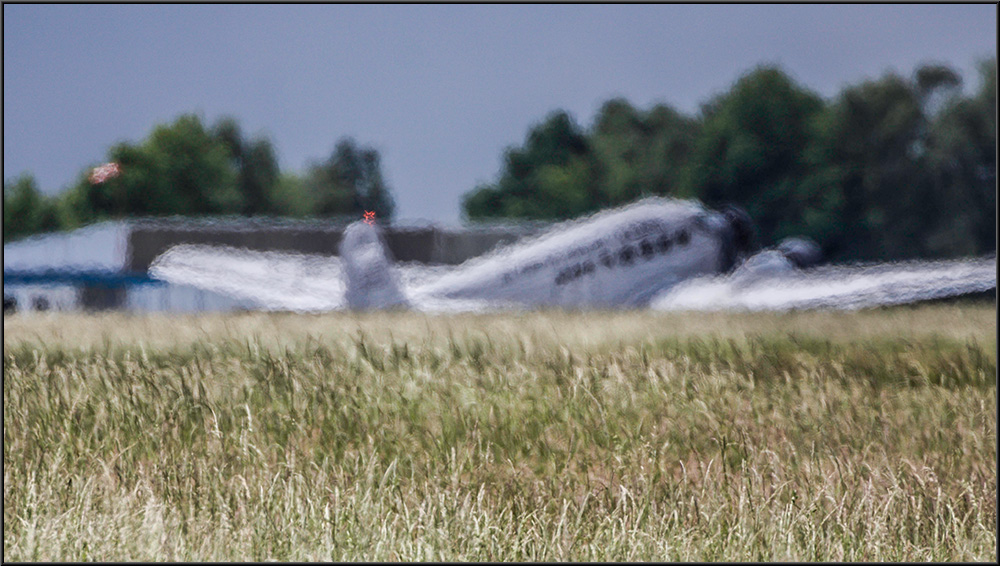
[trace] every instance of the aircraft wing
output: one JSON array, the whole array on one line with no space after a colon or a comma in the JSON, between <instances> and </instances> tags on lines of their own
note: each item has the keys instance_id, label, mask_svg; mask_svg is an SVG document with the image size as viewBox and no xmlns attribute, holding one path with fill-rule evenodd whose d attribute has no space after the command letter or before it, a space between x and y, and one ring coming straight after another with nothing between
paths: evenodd
<instances>
[{"instance_id":1,"label":"aircraft wing","mask_svg":"<svg viewBox=\"0 0 1000 566\"><path fill-rule=\"evenodd\" d=\"M322 311L338 309L344 306L345 284L340 260L335 257L292 253L251 251L234 247L184 244L172 247L154 261L150 268L150 274L154 277L174 284L187 285L254 302L263 310Z\"/></svg>"},{"instance_id":2,"label":"aircraft wing","mask_svg":"<svg viewBox=\"0 0 1000 566\"><path fill-rule=\"evenodd\" d=\"M848 310L929 300L985 291L996 287L996 257L974 259L928 262L914 262L861 266L828 266L799 272L767 274L748 281L726 276L694 279L679 285L656 297L650 305L656 310L748 310L752 311L826 308Z\"/></svg>"},{"instance_id":3,"label":"aircraft wing","mask_svg":"<svg viewBox=\"0 0 1000 566\"><path fill-rule=\"evenodd\" d=\"M312 312L321 312L347 308L345 275L341 259L337 257L283 252L264 252L224 246L184 244L172 247L156 259L150 267L150 276L173 284L186 285L252 302L261 310ZM457 312L487 309L496 305L484 300L446 299L412 291L453 271L455 266L430 266L404 263L396 266L404 291L419 310L433 312Z\"/></svg>"}]
</instances>

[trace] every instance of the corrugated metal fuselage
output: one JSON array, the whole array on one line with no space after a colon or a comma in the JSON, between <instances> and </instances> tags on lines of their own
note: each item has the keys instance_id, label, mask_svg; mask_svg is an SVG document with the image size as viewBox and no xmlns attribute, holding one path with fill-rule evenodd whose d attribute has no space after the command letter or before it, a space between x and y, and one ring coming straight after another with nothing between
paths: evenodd
<instances>
[{"instance_id":1,"label":"corrugated metal fuselage","mask_svg":"<svg viewBox=\"0 0 1000 566\"><path fill-rule=\"evenodd\" d=\"M726 221L718 214L689 203L657 199L555 229L546 235L499 250L486 257L473 260L421 289L417 293L449 299L475 299L531 306L582 307L602 307L641 306L657 293L685 279L726 270Z\"/></svg>"}]
</instances>

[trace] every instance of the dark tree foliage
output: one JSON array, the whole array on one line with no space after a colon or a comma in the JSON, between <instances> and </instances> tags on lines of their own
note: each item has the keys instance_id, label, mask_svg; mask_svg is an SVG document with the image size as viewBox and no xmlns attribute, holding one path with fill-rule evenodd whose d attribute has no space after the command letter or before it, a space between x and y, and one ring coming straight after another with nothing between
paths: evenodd
<instances>
[{"instance_id":1,"label":"dark tree foliage","mask_svg":"<svg viewBox=\"0 0 1000 566\"><path fill-rule=\"evenodd\" d=\"M936 64L918 68L910 80L894 73L847 88L826 108L814 134L811 182L842 194L836 227L825 239L826 248L834 258L872 260L886 258L940 257L983 252L991 249L974 234L986 215L983 207L990 199L983 194L984 178L978 178L976 171L996 170L994 157L975 156L975 146L989 152L988 134L976 139L976 130L995 132L995 111L992 119L959 93L960 78L948 68Z\"/></svg>"},{"instance_id":2,"label":"dark tree foliage","mask_svg":"<svg viewBox=\"0 0 1000 566\"><path fill-rule=\"evenodd\" d=\"M279 168L273 147L270 141L265 138L246 140L242 134L239 126L234 118L222 118L213 128L215 137L227 149L231 165L236 170L236 187L242 198L241 214L249 216L260 215L271 215L282 212L276 196Z\"/></svg>"},{"instance_id":3,"label":"dark tree foliage","mask_svg":"<svg viewBox=\"0 0 1000 566\"><path fill-rule=\"evenodd\" d=\"M467 217L474 219L499 218L566 219L607 207L621 205L646 195L668 195L678 192L683 166L692 150L698 127L696 120L685 117L665 105L657 105L647 112L639 111L624 99L615 98L603 105L590 132L585 132L565 111L554 112L530 131L523 146L510 148L505 153L504 168L497 183L481 185L463 197L463 209Z\"/></svg>"},{"instance_id":4,"label":"dark tree foliage","mask_svg":"<svg viewBox=\"0 0 1000 566\"><path fill-rule=\"evenodd\" d=\"M522 218L533 219L570 218L597 208L590 144L583 132L567 113L560 111L551 114L529 132L525 145L521 148L510 148L505 152L504 171L496 186L486 185L478 187L462 200L467 217L474 219L493 218Z\"/></svg>"},{"instance_id":5,"label":"dark tree foliage","mask_svg":"<svg viewBox=\"0 0 1000 566\"><path fill-rule=\"evenodd\" d=\"M690 157L698 131L698 122L682 115L666 105L656 105L646 113L636 109L624 99L616 98L605 103L599 111L591 133L592 144L595 149L596 168L600 173L598 184L603 204L618 205L649 195L674 195L679 193L684 166Z\"/></svg>"},{"instance_id":6,"label":"dark tree foliage","mask_svg":"<svg viewBox=\"0 0 1000 566\"><path fill-rule=\"evenodd\" d=\"M272 142L264 137L246 138L236 120L226 117L207 129L197 115L182 115L169 125L158 125L142 143L120 143L109 149L107 161L117 163L121 173L101 181L91 179L92 166L81 172L75 184L56 198L43 197L30 174L4 183L4 241L37 232L73 228L99 220L141 216L265 215L272 216L360 216L365 211L375 211L378 218L387 222L394 216L394 200L382 174L379 153L345 138L326 161L311 168L305 177L280 171Z\"/></svg>"},{"instance_id":7,"label":"dark tree foliage","mask_svg":"<svg viewBox=\"0 0 1000 566\"><path fill-rule=\"evenodd\" d=\"M68 225L77 225L101 219L178 214L189 215L211 215L238 212L244 199L236 187L236 172L231 168L227 148L214 136L206 130L197 116L183 115L169 125L158 125L142 144L120 143L110 149L109 160L120 164L120 175L99 183L91 182L88 170L81 173L79 180L62 198L73 205L67 209Z\"/></svg>"},{"instance_id":8,"label":"dark tree foliage","mask_svg":"<svg viewBox=\"0 0 1000 566\"><path fill-rule=\"evenodd\" d=\"M760 67L741 77L729 91L712 101L703 109L704 121L688 166L684 193L697 197L710 206L736 204L744 207L756 223L762 240L768 242L809 230L808 222L821 223L822 219L806 219L806 211L815 210L824 213L836 203L836 197L806 187L802 182L807 172L804 156L810 137L810 124L824 104L817 95L798 86L782 70L772 67Z\"/></svg>"},{"instance_id":9,"label":"dark tree foliage","mask_svg":"<svg viewBox=\"0 0 1000 566\"><path fill-rule=\"evenodd\" d=\"M996 249L996 190L997 184L996 147L996 89L997 67L996 58L980 63L980 85L975 95L969 98L956 97L943 109L930 126L928 154L929 166L933 173L934 193L933 205L936 210L934 228L927 238L928 251L935 256L982 254Z\"/></svg>"},{"instance_id":10,"label":"dark tree foliage","mask_svg":"<svg viewBox=\"0 0 1000 566\"><path fill-rule=\"evenodd\" d=\"M4 183L3 200L3 241L10 239L41 232L46 232L58 229L60 225L60 221L56 204L54 200L41 194L33 177L27 175L23 175L16 179Z\"/></svg>"},{"instance_id":11,"label":"dark tree foliage","mask_svg":"<svg viewBox=\"0 0 1000 566\"><path fill-rule=\"evenodd\" d=\"M469 219L501 218L562 219L655 194L699 199L711 207L732 203L744 207L757 223L762 243L768 246L787 236L802 235L815 239L835 260L867 260L954 256L986 253L996 248L996 58L980 65L980 86L972 97L961 94L961 76L945 64L924 64L908 78L892 73L848 87L829 101L796 84L781 68L761 66L742 76L730 89L704 103L698 117L687 117L661 104L644 113L620 97L603 104L588 132L581 131L567 114L559 111L531 129L522 147L508 148L498 182L479 185L463 197L463 211Z\"/></svg>"},{"instance_id":12,"label":"dark tree foliage","mask_svg":"<svg viewBox=\"0 0 1000 566\"><path fill-rule=\"evenodd\" d=\"M339 141L327 161L311 165L304 184L313 202L312 213L319 216L350 215L360 217L366 211L375 212L377 219L388 221L393 217L395 210L394 200L381 172L379 153L372 148L359 146L353 139L346 138Z\"/></svg>"}]
</instances>

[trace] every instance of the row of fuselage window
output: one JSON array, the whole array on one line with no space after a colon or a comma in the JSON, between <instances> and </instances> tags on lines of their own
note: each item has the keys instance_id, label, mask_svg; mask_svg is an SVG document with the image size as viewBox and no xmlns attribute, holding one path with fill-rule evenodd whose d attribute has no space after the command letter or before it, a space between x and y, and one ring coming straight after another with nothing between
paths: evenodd
<instances>
[{"instance_id":1,"label":"row of fuselage window","mask_svg":"<svg viewBox=\"0 0 1000 566\"><path fill-rule=\"evenodd\" d=\"M617 266L629 266L639 257L648 260L652 259L657 253L662 254L668 253L674 245L686 245L690 239L690 234L687 229L682 229L672 237L666 234L662 234L656 239L642 239L637 246L627 243L614 254L602 249L598 262L611 270ZM589 259L566 267L559 272L555 279L556 285L562 285L581 277L596 272L596 264Z\"/></svg>"}]
</instances>

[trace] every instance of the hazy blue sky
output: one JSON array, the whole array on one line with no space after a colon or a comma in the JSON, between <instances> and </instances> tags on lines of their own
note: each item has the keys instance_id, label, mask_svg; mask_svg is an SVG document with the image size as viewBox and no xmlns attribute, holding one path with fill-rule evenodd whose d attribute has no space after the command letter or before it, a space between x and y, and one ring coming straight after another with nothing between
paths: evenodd
<instances>
[{"instance_id":1,"label":"hazy blue sky","mask_svg":"<svg viewBox=\"0 0 1000 566\"><path fill-rule=\"evenodd\" d=\"M102 162L114 142L143 140L156 124L169 122L182 113L196 112L209 124L225 114L235 116L247 135L263 134L272 138L283 169L302 173L309 162L327 157L341 136L378 148L402 218L457 222L460 196L478 184L496 179L505 147L522 143L530 126L561 107L588 128L602 101L621 95L643 109L661 101L689 113L758 63L778 63L801 84L829 98L844 86L894 70L908 75L920 62L945 62L960 70L970 90L977 84L975 61L996 53L996 5L430 5L4 5L4 180L30 171L47 193L71 186L84 168Z\"/></svg>"}]
</instances>

